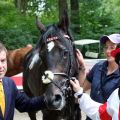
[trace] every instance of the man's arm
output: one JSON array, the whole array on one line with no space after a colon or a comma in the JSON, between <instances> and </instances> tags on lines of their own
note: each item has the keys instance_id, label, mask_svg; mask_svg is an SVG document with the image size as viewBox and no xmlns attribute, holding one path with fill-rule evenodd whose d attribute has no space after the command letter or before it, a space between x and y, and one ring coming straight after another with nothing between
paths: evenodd
<instances>
[{"instance_id":1,"label":"man's arm","mask_svg":"<svg viewBox=\"0 0 120 120\"><path fill-rule=\"evenodd\" d=\"M27 94L22 93L18 93L17 97L16 98L15 105L16 109L17 109L21 112L25 112L36 111L41 110L45 108L46 108L45 99L44 101L44 96L42 96L30 98L27 96L25 95Z\"/></svg>"}]
</instances>

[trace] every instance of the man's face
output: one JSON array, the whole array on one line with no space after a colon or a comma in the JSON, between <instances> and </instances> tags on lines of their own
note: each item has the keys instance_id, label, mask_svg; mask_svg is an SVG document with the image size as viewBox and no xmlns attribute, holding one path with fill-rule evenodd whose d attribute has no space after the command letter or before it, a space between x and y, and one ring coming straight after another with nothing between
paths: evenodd
<instances>
[{"instance_id":1,"label":"man's face","mask_svg":"<svg viewBox=\"0 0 120 120\"><path fill-rule=\"evenodd\" d=\"M7 69L7 61L6 52L5 51L1 51L0 54L0 80L5 76Z\"/></svg>"}]
</instances>

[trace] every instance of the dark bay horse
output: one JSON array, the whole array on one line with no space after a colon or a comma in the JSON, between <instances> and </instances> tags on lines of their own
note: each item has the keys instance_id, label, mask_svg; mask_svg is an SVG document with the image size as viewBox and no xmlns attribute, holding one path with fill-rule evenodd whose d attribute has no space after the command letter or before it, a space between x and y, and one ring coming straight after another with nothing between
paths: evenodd
<instances>
[{"instance_id":1,"label":"dark bay horse","mask_svg":"<svg viewBox=\"0 0 120 120\"><path fill-rule=\"evenodd\" d=\"M69 23L67 13L64 13L59 23L57 24L53 24L46 27L37 19L37 26L39 29L41 33L39 40L33 50L26 55L24 63L23 82L23 87L28 96L32 97L33 96L38 96L44 94L47 107L47 109L42 111L43 115L43 120L80 120L80 112L77 104L77 108L75 102L75 101L72 90L70 86L69 81L72 77L76 77L78 73L78 67L76 59L75 50L75 46L73 45L73 41L68 29L69 27ZM29 114L31 120L36 120L36 117L34 112L30 113Z\"/></svg>"},{"instance_id":2,"label":"dark bay horse","mask_svg":"<svg viewBox=\"0 0 120 120\"><path fill-rule=\"evenodd\" d=\"M23 61L26 54L32 49L32 45L30 44L29 44L26 46L18 49L12 50L8 50L7 59L7 63L8 69L6 75L6 76L10 76L9 77L17 74L23 72Z\"/></svg>"}]
</instances>

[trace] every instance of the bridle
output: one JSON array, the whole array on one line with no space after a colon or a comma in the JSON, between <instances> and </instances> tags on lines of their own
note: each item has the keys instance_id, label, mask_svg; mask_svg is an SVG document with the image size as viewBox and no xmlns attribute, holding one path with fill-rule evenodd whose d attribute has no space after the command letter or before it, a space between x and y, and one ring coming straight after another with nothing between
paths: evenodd
<instances>
[{"instance_id":1,"label":"bridle","mask_svg":"<svg viewBox=\"0 0 120 120\"><path fill-rule=\"evenodd\" d=\"M62 92L66 99L71 96L72 96L72 90L70 86L70 80L74 80L76 78L68 76L66 73L52 73L56 76L60 76L64 77L63 83L65 80L65 87L64 84L62 89L60 85L59 87L58 83L57 85L55 80L54 82L53 80L49 78L47 74L45 75L44 76L50 80L52 84L53 83L57 88L59 88L61 92Z\"/></svg>"},{"instance_id":2,"label":"bridle","mask_svg":"<svg viewBox=\"0 0 120 120\"><path fill-rule=\"evenodd\" d=\"M60 39L62 44L63 42L64 44L65 45L68 51L67 60L68 60L67 64L64 68L64 72L53 72L54 76L58 77L59 76L63 79L60 82L58 80L50 79L50 85L51 83L55 86L60 90L66 102L66 106L65 104L63 111L62 109L61 113L66 119L66 115L68 119L70 119L74 117L74 112L73 112L75 109L74 102L75 104L75 99L73 95L74 93L70 84L70 80L74 80L76 78L72 77L76 75L74 74L78 74L78 70L77 65L74 64L74 60L76 63L75 57L74 59L75 55L74 57L75 51L73 50L75 50L72 38L71 39L71 35L70 37L68 32L68 35L65 35L61 33L58 31L52 31L57 33L55 34L47 34L51 36L49 38L46 34L46 37L44 33L43 37L44 38L40 40L47 40L45 41L40 41L45 44L46 47L45 52L49 52L47 51L47 47L48 43L53 42L54 40L58 40ZM45 101L47 108L49 108L48 101L46 95L47 94L44 94L45 100ZM42 74L46 77L48 77L48 75L44 73ZM64 39L66 42L64 43ZM46 65L45 64L45 63L42 64ZM43 62L44 62L44 60L42 61ZM42 58L40 59L42 60ZM57 83L59 82L59 84ZM63 85L62 83L63 81Z\"/></svg>"},{"instance_id":3,"label":"bridle","mask_svg":"<svg viewBox=\"0 0 120 120\"><path fill-rule=\"evenodd\" d=\"M72 60L71 60L73 56L72 57L71 53L73 49L72 46L73 48L72 41L68 38L71 38L67 35L62 36L67 39L65 40L69 40L71 42L68 48L69 48L68 52L69 51L68 61L69 59L68 64L66 70L67 68L67 72L66 73L56 72L58 73L54 73L53 72L54 76L60 76L64 77L63 82L66 82L63 84L66 84L62 86L64 87L59 86L56 82L56 81L51 80L53 79L49 79L51 82L52 83L58 88L59 88L61 92L62 92L66 99L73 95L73 92L70 85L70 80L73 80L75 78L71 76L72 65L70 64L72 64ZM57 36L53 36L55 37L47 38L47 42L50 42L58 39L58 37ZM47 77L49 76L44 74L45 77Z\"/></svg>"}]
</instances>

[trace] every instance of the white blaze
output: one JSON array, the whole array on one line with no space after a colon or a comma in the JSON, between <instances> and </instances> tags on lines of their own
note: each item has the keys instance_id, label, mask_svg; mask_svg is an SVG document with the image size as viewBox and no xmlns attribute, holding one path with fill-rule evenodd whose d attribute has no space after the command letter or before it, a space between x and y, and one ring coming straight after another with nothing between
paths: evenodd
<instances>
[{"instance_id":1,"label":"white blaze","mask_svg":"<svg viewBox=\"0 0 120 120\"><path fill-rule=\"evenodd\" d=\"M31 64L30 62L29 69L31 70L36 62L39 60L39 53L36 53L32 59Z\"/></svg>"},{"instance_id":2,"label":"white blaze","mask_svg":"<svg viewBox=\"0 0 120 120\"><path fill-rule=\"evenodd\" d=\"M48 52L49 52L53 49L55 45L53 41L51 42L49 42L48 45Z\"/></svg>"}]
</instances>

